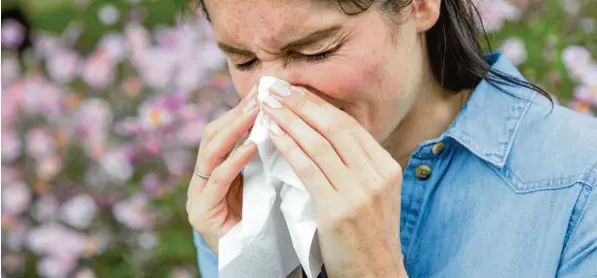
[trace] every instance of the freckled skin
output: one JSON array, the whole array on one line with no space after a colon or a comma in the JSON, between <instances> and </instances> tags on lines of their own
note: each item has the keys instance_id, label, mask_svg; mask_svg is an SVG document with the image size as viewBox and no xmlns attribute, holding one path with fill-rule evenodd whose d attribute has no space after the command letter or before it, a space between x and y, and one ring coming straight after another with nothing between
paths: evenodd
<instances>
[{"instance_id":1,"label":"freckled skin","mask_svg":"<svg viewBox=\"0 0 597 278\"><path fill-rule=\"evenodd\" d=\"M244 107L248 93L263 75L275 76L297 86L302 86L348 114L344 115L312 95L305 99L296 93L280 100L285 104L281 109L263 108L264 112L283 129L272 128L272 142L293 168L310 192L317 205L318 233L327 270L338 277L364 277L366 273L381 277L398 277L404 273L399 238L400 192L402 184L402 167L418 144L444 131L464 104L461 95L450 94L441 88L433 77L426 53L425 32L434 25L439 17L441 0L417 0L399 14L384 13L377 6L357 15L346 15L335 1L281 0L206 0L206 6L212 20L215 36L227 53L232 77L237 90L243 98L239 107ZM259 110L254 109L252 114L233 110L206 127L207 140L203 140L198 155L198 170L213 175L208 181L194 178L189 187L189 199L187 206L190 221L214 251L218 249L218 236L237 223L242 216L235 214L228 188L242 185L230 183L234 177L237 181L242 168L257 151L255 145L243 145L229 157L225 157L239 136L250 128ZM340 31L333 37L315 44L286 51L284 46L309 34L329 28ZM338 49L329 55L319 55L333 49ZM372 140L367 131L378 141ZM360 127L349 116L357 120ZM342 122L330 124L332 120Z\"/></svg>"},{"instance_id":2,"label":"freckled skin","mask_svg":"<svg viewBox=\"0 0 597 278\"><path fill-rule=\"evenodd\" d=\"M230 74L241 97L245 97L262 75L269 75L277 77L297 86L302 86L344 111L357 120L403 167L420 142L439 136L456 117L468 94L452 94L443 89L433 75L427 53L425 34L438 20L441 0L416 0L399 13L383 11L376 3L368 11L355 15L346 15L339 7L337 1L318 0L204 0L211 18L215 36L219 42L252 52L259 63L250 71L239 71L235 66L249 61L246 57L242 59L229 55ZM315 54L332 49L338 40L342 46L325 60L314 62L290 58L280 49L290 42L331 26L341 26L337 37L322 42L316 47L303 54Z\"/></svg>"},{"instance_id":3,"label":"freckled skin","mask_svg":"<svg viewBox=\"0 0 597 278\"><path fill-rule=\"evenodd\" d=\"M316 1L211 0L207 0L206 4L211 16L216 37L220 41L254 52L261 61L259 66L248 72L238 71L230 62L231 74L237 90L243 98L262 75L272 75L284 79L293 84L303 86L323 97L355 118L379 141L386 139L413 104L415 95L424 79L422 68L425 62L423 48L418 40L418 35L412 22L408 21L400 25L390 21L388 16L375 10L352 16L345 15L334 2ZM346 39L342 47L327 60L315 63L310 63L303 61L293 61L285 66L283 55L273 55L287 42L298 36L303 36L332 24L339 24Z\"/></svg>"}]
</instances>

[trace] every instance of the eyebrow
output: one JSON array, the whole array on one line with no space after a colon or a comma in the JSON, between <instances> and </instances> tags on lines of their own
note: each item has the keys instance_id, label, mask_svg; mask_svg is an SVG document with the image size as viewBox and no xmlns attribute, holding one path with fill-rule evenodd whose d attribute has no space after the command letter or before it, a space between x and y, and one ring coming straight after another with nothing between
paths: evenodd
<instances>
[{"instance_id":1,"label":"eyebrow","mask_svg":"<svg viewBox=\"0 0 597 278\"><path fill-rule=\"evenodd\" d=\"M321 30L316 31L304 37L294 41L281 48L285 50L294 49L298 49L306 47L311 45L324 39L332 37L336 35L340 31L341 27L339 26L334 26ZM245 56L255 55L250 51L226 44L219 41L218 47L223 51L229 54L233 54Z\"/></svg>"}]
</instances>

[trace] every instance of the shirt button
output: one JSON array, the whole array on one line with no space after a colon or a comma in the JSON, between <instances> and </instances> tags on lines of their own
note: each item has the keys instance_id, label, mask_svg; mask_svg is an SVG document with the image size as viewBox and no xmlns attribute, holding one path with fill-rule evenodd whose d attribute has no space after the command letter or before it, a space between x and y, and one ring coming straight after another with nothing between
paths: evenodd
<instances>
[{"instance_id":1,"label":"shirt button","mask_svg":"<svg viewBox=\"0 0 597 278\"><path fill-rule=\"evenodd\" d=\"M417 167L415 171L415 174L418 180L424 180L428 179L431 174L431 169L428 165L424 164L422 164Z\"/></svg>"},{"instance_id":2,"label":"shirt button","mask_svg":"<svg viewBox=\"0 0 597 278\"><path fill-rule=\"evenodd\" d=\"M441 142L436 143L432 148L432 153L435 155L437 155L441 153L445 148L445 143L440 141Z\"/></svg>"}]
</instances>

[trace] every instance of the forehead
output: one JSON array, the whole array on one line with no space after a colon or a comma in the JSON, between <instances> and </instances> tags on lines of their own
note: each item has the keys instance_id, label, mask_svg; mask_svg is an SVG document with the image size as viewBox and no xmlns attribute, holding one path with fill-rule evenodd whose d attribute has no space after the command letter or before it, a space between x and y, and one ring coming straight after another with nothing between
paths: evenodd
<instances>
[{"instance_id":1,"label":"forehead","mask_svg":"<svg viewBox=\"0 0 597 278\"><path fill-rule=\"evenodd\" d=\"M340 23L347 18L336 1L316 0L206 0L205 4L210 16L216 37L219 41L238 44L258 43L273 47L295 37L303 35L316 29Z\"/></svg>"}]
</instances>

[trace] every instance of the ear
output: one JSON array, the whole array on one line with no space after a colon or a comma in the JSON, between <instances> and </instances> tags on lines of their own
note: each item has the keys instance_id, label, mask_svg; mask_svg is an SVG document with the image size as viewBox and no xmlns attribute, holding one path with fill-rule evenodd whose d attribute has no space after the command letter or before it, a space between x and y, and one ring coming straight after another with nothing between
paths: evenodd
<instances>
[{"instance_id":1,"label":"ear","mask_svg":"<svg viewBox=\"0 0 597 278\"><path fill-rule=\"evenodd\" d=\"M412 2L413 8L413 14L416 21L417 31L420 32L426 32L434 26L438 20L440 14L441 0L415 0Z\"/></svg>"}]
</instances>

